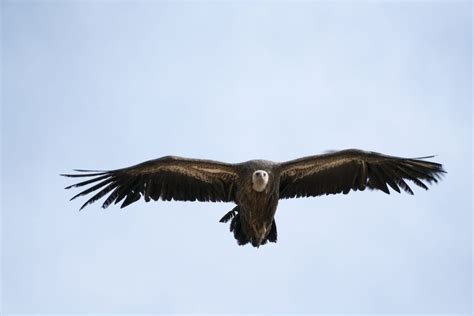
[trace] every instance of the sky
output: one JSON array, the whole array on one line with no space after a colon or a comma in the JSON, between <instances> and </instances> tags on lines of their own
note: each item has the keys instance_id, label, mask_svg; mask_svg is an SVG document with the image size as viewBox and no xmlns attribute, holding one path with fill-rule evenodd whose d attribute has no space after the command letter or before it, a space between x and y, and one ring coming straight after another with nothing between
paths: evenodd
<instances>
[{"instance_id":1,"label":"sky","mask_svg":"<svg viewBox=\"0 0 474 316\"><path fill-rule=\"evenodd\" d=\"M466 1L308 2L220 2L2 1L1 6L1 61L2 65L1 148L1 246L1 309L4 314L141 313L315 313L467 314L472 311L472 2ZM219 219L233 207L231 203L138 202L124 209L113 207L103 210L98 202L79 212L83 200L68 201L76 192L62 190L73 181L58 175L76 169L113 169L168 155L236 162L257 159L280 161L347 148L357 148L406 157L433 155L449 173L427 192L414 186L415 196L368 191L333 196L280 201L277 212L278 242L258 248L240 247Z\"/></svg>"}]
</instances>

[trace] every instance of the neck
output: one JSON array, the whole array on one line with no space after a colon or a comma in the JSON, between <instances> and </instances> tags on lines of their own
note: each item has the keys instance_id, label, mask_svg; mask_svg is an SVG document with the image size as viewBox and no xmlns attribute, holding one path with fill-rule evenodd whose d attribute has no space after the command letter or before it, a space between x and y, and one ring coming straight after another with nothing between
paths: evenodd
<instances>
[{"instance_id":1,"label":"neck","mask_svg":"<svg viewBox=\"0 0 474 316\"><path fill-rule=\"evenodd\" d=\"M264 181L259 179L260 180L255 181L252 186L253 189L258 192L263 192L266 188L267 184L268 183Z\"/></svg>"}]
</instances>

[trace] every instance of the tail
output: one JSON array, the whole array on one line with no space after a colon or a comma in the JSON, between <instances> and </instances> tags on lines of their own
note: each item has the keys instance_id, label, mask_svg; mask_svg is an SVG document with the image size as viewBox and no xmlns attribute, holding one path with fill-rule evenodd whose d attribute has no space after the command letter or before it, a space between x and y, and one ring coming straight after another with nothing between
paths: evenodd
<instances>
[{"instance_id":1,"label":"tail","mask_svg":"<svg viewBox=\"0 0 474 316\"><path fill-rule=\"evenodd\" d=\"M240 214L239 215L240 207L236 206L223 217L221 218L220 222L225 223L232 219L230 225L230 232L233 232L234 237L237 241L238 245L242 246L250 242L249 238L247 236L243 231L241 227ZM260 243L263 245L268 242L272 242L277 243L277 229L275 219L273 219L271 228L270 232L266 238Z\"/></svg>"}]
</instances>

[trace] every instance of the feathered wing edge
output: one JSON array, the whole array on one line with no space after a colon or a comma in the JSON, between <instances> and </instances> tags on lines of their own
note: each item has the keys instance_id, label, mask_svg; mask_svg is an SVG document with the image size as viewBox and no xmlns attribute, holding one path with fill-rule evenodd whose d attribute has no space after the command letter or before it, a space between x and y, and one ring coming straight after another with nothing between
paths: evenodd
<instances>
[{"instance_id":1,"label":"feathered wing edge","mask_svg":"<svg viewBox=\"0 0 474 316\"><path fill-rule=\"evenodd\" d=\"M412 158L403 158L385 155L377 153L351 149L303 158L283 163L281 167L281 181L280 198L304 197L342 193L346 194L353 190L378 189L390 195L389 187L399 193L401 192L400 188L410 194L414 194L406 180L410 181L427 191L428 187L425 182L429 184L438 182L443 174L446 173L441 164L424 160L435 157L431 156Z\"/></svg>"},{"instance_id":2,"label":"feathered wing edge","mask_svg":"<svg viewBox=\"0 0 474 316\"><path fill-rule=\"evenodd\" d=\"M91 186L72 197L71 200L94 192L95 194L84 203L79 210L109 194L101 207L106 208L112 203L116 204L122 201L121 208L125 207L143 197L147 202L153 199L188 201L234 201L235 181L237 177L237 171L233 165L214 161L193 159L170 156L160 158L145 162L131 167L108 171L96 171L76 169L77 174L61 174L62 176L76 178L90 178L84 181L68 186L64 189L68 189L90 185Z\"/></svg>"}]
</instances>

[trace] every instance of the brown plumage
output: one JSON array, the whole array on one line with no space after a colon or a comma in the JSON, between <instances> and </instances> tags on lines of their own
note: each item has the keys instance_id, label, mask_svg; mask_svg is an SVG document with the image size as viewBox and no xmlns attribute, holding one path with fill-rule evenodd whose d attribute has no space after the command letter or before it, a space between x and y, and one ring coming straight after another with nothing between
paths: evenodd
<instances>
[{"instance_id":1,"label":"brown plumage","mask_svg":"<svg viewBox=\"0 0 474 316\"><path fill-rule=\"evenodd\" d=\"M157 200L232 202L238 204L219 221L226 223L231 220L230 229L239 245L250 243L256 247L268 242L277 242L277 232L274 217L279 199L325 195L342 193L346 194L353 190L378 189L390 195L389 187L398 192L404 191L413 194L407 180L426 190L428 185L439 180L444 171L441 164L423 160L434 156L414 158L402 158L353 149L306 157L281 163L262 160L252 160L244 163L230 164L221 162L168 156L146 162L126 168L108 171L96 171L80 170L75 174L62 174L67 177L90 178L65 188L92 186L71 198L96 193L82 205L81 209L105 196L107 196L101 207L106 208L111 204L121 203L122 208L142 198L146 201Z\"/></svg>"}]
</instances>

